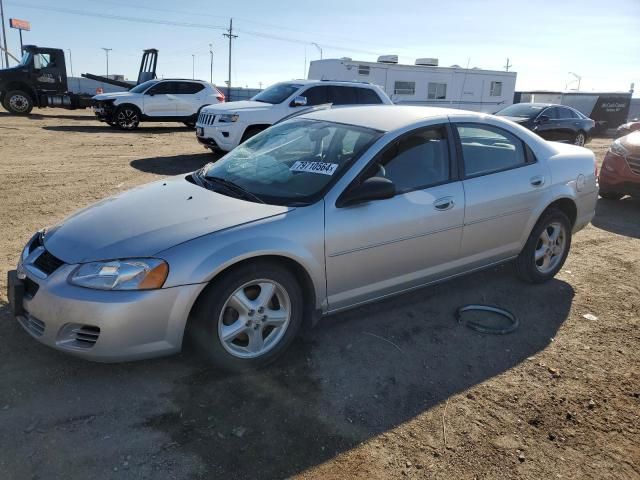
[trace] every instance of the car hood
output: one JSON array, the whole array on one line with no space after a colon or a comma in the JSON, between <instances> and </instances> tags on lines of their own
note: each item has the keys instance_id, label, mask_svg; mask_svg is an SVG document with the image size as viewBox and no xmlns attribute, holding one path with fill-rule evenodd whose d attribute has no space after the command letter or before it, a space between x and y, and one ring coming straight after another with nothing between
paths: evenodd
<instances>
[{"instance_id":1,"label":"car hood","mask_svg":"<svg viewBox=\"0 0 640 480\"><path fill-rule=\"evenodd\" d=\"M47 231L44 237L44 245L52 254L69 264L121 258L148 257L173 246L200 236L284 213L291 209L287 207L255 203L223 195L200 187L186 180L184 175L141 186L108 198L76 213Z\"/></svg>"},{"instance_id":2,"label":"car hood","mask_svg":"<svg viewBox=\"0 0 640 480\"><path fill-rule=\"evenodd\" d=\"M217 114L224 113L232 113L240 111L255 110L267 110L273 108L274 105L267 103L249 100L247 101L243 101L227 102L205 107L203 111L207 113L213 113Z\"/></svg>"},{"instance_id":3,"label":"car hood","mask_svg":"<svg viewBox=\"0 0 640 480\"><path fill-rule=\"evenodd\" d=\"M96 95L92 98L97 101L102 101L115 99L121 97L133 96L134 94L130 92L126 91L124 92L118 92L108 93Z\"/></svg>"},{"instance_id":4,"label":"car hood","mask_svg":"<svg viewBox=\"0 0 640 480\"><path fill-rule=\"evenodd\" d=\"M618 139L619 142L632 154L636 154L640 153L640 130L631 133Z\"/></svg>"}]
</instances>

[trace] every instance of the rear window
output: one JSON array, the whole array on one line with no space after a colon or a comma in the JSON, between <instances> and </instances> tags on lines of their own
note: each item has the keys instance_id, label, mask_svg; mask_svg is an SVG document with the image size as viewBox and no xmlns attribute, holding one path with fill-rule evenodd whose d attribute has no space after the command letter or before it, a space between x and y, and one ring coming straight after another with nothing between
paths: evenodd
<instances>
[{"instance_id":1,"label":"rear window","mask_svg":"<svg viewBox=\"0 0 640 480\"><path fill-rule=\"evenodd\" d=\"M379 96L374 90L367 88L357 88L358 104L368 104L370 105L375 104L382 104L382 101Z\"/></svg>"}]
</instances>

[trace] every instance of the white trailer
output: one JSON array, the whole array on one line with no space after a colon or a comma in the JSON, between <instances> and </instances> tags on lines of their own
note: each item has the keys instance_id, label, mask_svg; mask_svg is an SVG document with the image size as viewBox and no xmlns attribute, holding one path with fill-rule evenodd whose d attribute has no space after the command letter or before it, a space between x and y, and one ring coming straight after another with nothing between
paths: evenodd
<instances>
[{"instance_id":1,"label":"white trailer","mask_svg":"<svg viewBox=\"0 0 640 480\"><path fill-rule=\"evenodd\" d=\"M439 67L437 59L431 58L417 59L415 65L398 64L397 56L382 56L375 62L355 61L349 58L317 60L310 63L308 78L318 80L364 81L380 85L396 104L420 105L456 108L488 113L493 113L513 103L517 72L495 71L475 68L467 69L456 65L449 67Z\"/></svg>"}]
</instances>

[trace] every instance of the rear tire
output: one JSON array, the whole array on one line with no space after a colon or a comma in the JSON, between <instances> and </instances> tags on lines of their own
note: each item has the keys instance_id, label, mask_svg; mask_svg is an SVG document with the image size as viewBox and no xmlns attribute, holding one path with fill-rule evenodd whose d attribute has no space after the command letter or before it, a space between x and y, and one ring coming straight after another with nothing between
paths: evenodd
<instances>
[{"instance_id":1,"label":"rear tire","mask_svg":"<svg viewBox=\"0 0 640 480\"><path fill-rule=\"evenodd\" d=\"M518 276L523 280L529 283L541 283L552 279L562 267L570 250L571 242L571 223L566 214L556 208L545 211L534 227L522 251L515 262Z\"/></svg>"},{"instance_id":2,"label":"rear tire","mask_svg":"<svg viewBox=\"0 0 640 480\"><path fill-rule=\"evenodd\" d=\"M584 146L586 142L586 134L582 131L580 131L575 135L573 144L579 146Z\"/></svg>"},{"instance_id":3,"label":"rear tire","mask_svg":"<svg viewBox=\"0 0 640 480\"><path fill-rule=\"evenodd\" d=\"M15 91L10 91L4 96L3 105L6 110L11 113L17 115L27 115L33 110L33 101L30 95L24 91L14 90Z\"/></svg>"},{"instance_id":4,"label":"rear tire","mask_svg":"<svg viewBox=\"0 0 640 480\"><path fill-rule=\"evenodd\" d=\"M616 201L621 199L621 198L625 195L617 192L600 192L599 194L603 199Z\"/></svg>"},{"instance_id":5,"label":"rear tire","mask_svg":"<svg viewBox=\"0 0 640 480\"><path fill-rule=\"evenodd\" d=\"M122 130L133 130L139 127L140 120L141 114L139 109L132 105L120 105L116 110L114 116L114 121L117 126Z\"/></svg>"},{"instance_id":6,"label":"rear tire","mask_svg":"<svg viewBox=\"0 0 640 480\"><path fill-rule=\"evenodd\" d=\"M299 331L303 317L303 297L301 289L293 274L276 263L265 261L257 261L242 265L227 272L212 282L202 293L197 303L187 332L191 343L203 356L215 366L230 371L242 371L264 367L274 361L285 351Z\"/></svg>"}]
</instances>

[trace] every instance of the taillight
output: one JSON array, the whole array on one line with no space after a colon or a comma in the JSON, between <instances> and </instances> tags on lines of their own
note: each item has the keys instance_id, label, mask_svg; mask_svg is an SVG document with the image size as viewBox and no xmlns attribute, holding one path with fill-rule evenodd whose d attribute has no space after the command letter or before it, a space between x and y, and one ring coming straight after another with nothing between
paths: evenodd
<instances>
[{"instance_id":1,"label":"taillight","mask_svg":"<svg viewBox=\"0 0 640 480\"><path fill-rule=\"evenodd\" d=\"M217 92L216 99L221 103L225 102L225 95L221 92L218 90Z\"/></svg>"}]
</instances>

